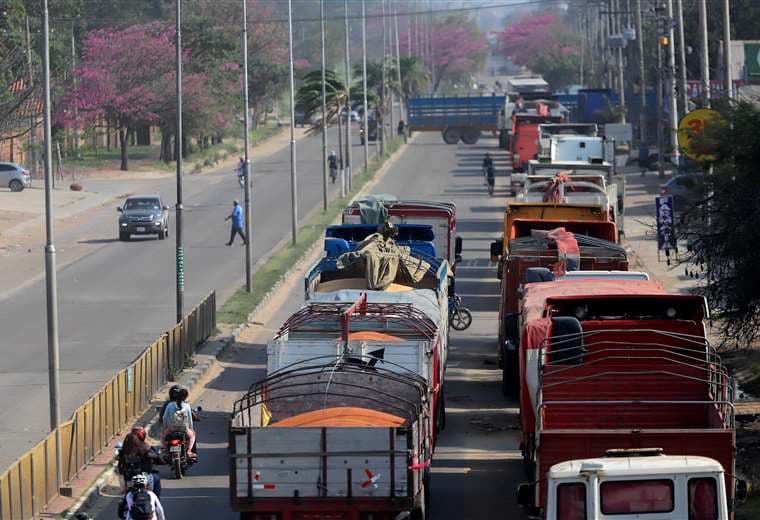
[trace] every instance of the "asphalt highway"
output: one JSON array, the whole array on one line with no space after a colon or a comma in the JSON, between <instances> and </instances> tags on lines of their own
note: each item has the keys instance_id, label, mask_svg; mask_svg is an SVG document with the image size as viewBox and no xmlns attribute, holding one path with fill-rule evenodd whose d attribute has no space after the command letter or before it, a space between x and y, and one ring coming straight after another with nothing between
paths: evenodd
<instances>
[{"instance_id":1,"label":"asphalt highway","mask_svg":"<svg viewBox=\"0 0 760 520\"><path fill-rule=\"evenodd\" d=\"M156 338L175 323L175 264L174 211L170 217L170 238L161 242L154 237L119 243L117 236L118 218L115 205L93 210L86 223L66 234L81 244L97 245L92 252L58 271L61 377L61 412L64 420L117 371L133 360ZM0 300L0 447L0 471L43 438L49 430L48 376L44 279ZM233 171L218 171L214 173L184 176L185 233L185 311L189 310L214 288L220 301L243 284L245 253L240 241L233 247L224 246L229 237L229 223L223 220L230 212L234 198L243 201L243 195ZM290 155L287 147L253 164L252 217L254 259L258 258L290 234ZM297 143L298 203L301 218L322 203L321 135L303 138ZM150 183L150 191L161 195L167 205L175 207L176 185L172 177ZM364 164L357 129L352 141L355 168ZM328 149L337 149L337 129L328 131ZM331 198L340 189L337 183L329 186ZM0 286L0 295L10 288Z\"/></svg>"},{"instance_id":2,"label":"asphalt highway","mask_svg":"<svg viewBox=\"0 0 760 520\"><path fill-rule=\"evenodd\" d=\"M447 424L436 448L431 477L432 506L428 517L437 520L479 520L498 517L519 520L526 518L515 502L516 485L524 479L519 449L518 403L506 401L499 389L500 372L496 365L496 348L498 289L495 268L489 261L489 243L499 234L507 189L506 162L497 152L497 189L494 197L488 197L479 166L486 151L496 152L496 140L487 138L472 146L447 146L436 133L416 137L374 189L375 193L389 193L408 198L446 200L457 203L458 231L464 240L463 262L457 267L457 291L474 314L473 325L465 332L452 331L450 353L446 376ZM162 501L169 519L192 518L236 519L240 516L229 509L227 442L227 422L234 400L266 372L266 343L285 318L299 307L303 299L301 282L280 299L283 303L246 339L225 356L218 371L192 404L203 406L204 420L198 427L200 461L182 481L172 480L164 468ZM89 512L96 518L114 518L118 497L100 499Z\"/></svg>"}]
</instances>

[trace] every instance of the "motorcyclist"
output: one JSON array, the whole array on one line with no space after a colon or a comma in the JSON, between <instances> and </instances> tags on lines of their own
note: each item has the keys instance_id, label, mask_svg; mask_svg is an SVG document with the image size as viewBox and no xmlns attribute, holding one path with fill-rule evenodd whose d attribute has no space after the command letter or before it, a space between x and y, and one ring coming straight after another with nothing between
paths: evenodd
<instances>
[{"instance_id":1,"label":"motorcyclist","mask_svg":"<svg viewBox=\"0 0 760 520\"><path fill-rule=\"evenodd\" d=\"M118 507L118 517L125 520L166 520L165 514L159 499L154 493L147 489L148 479L144 474L138 474L132 478L132 486L120 503Z\"/></svg>"},{"instance_id":2,"label":"motorcyclist","mask_svg":"<svg viewBox=\"0 0 760 520\"><path fill-rule=\"evenodd\" d=\"M245 158L244 156L239 156L239 161L235 169L236 173L237 173L238 177L244 177L245 173L245 167L246 163Z\"/></svg>"},{"instance_id":3,"label":"motorcyclist","mask_svg":"<svg viewBox=\"0 0 760 520\"><path fill-rule=\"evenodd\" d=\"M494 170L494 165L493 160L490 155L491 154L487 152L482 164L484 179L484 184L487 185L491 182L493 182Z\"/></svg>"},{"instance_id":4,"label":"motorcyclist","mask_svg":"<svg viewBox=\"0 0 760 520\"><path fill-rule=\"evenodd\" d=\"M195 447L196 435L194 429L194 420L198 418L193 411L189 403L186 402L188 395L188 390L175 384L170 390L170 401L166 404L162 414L162 420L163 428L162 440L164 443L168 434L177 430L177 421L181 416L181 421L184 423L183 428L187 435L187 451L189 457L197 457Z\"/></svg>"},{"instance_id":5,"label":"motorcyclist","mask_svg":"<svg viewBox=\"0 0 760 520\"><path fill-rule=\"evenodd\" d=\"M153 467L154 464L160 464L161 459L157 451L145 442L146 436L146 430L139 426L132 429L130 433L125 436L121 449L119 451L117 461L117 470L124 480L124 488L128 487L127 484L136 475L142 473L146 474L148 478L148 489L152 490L160 499L161 491L161 484L158 472L154 472Z\"/></svg>"},{"instance_id":6,"label":"motorcyclist","mask_svg":"<svg viewBox=\"0 0 760 520\"><path fill-rule=\"evenodd\" d=\"M334 150L329 153L328 161L330 172L330 176L334 184L337 176L338 164L338 159L335 151Z\"/></svg>"}]
</instances>

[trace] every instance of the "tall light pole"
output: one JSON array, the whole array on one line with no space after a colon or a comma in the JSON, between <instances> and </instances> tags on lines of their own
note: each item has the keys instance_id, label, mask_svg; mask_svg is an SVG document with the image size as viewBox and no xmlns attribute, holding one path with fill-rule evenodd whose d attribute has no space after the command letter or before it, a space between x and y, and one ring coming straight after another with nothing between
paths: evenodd
<instances>
[{"instance_id":1,"label":"tall light pole","mask_svg":"<svg viewBox=\"0 0 760 520\"><path fill-rule=\"evenodd\" d=\"M347 115L345 128L346 128L345 140L346 152L346 165L345 170L347 178L347 183L348 191L351 191L352 184L351 159L351 115L350 86L351 78L349 46L349 35L348 0L344 0L345 34L345 56L346 78L346 115Z\"/></svg>"},{"instance_id":2,"label":"tall light pole","mask_svg":"<svg viewBox=\"0 0 760 520\"><path fill-rule=\"evenodd\" d=\"M183 205L182 172L183 133L182 126L182 59L181 22L181 0L176 0L176 54L175 58L176 88L176 97L177 101L176 112L176 130L175 143L176 165L176 205L175 212L176 270L176 323L182 322L183 317L184 293L184 275L183 226Z\"/></svg>"},{"instance_id":3,"label":"tall light pole","mask_svg":"<svg viewBox=\"0 0 760 520\"><path fill-rule=\"evenodd\" d=\"M387 60L389 54L391 63L393 62L393 24L391 19L389 17L387 25L388 31L387 44L387 49L384 47L384 60ZM394 90L389 87L389 104L390 102L389 114L390 132L389 130L390 137L392 140L395 130L394 105ZM387 0L388 4L386 13L388 17L392 16L391 0Z\"/></svg>"},{"instance_id":4,"label":"tall light pole","mask_svg":"<svg viewBox=\"0 0 760 520\"><path fill-rule=\"evenodd\" d=\"M365 0L362 0L362 63L363 71L362 75L363 87L363 123L364 131L363 144L364 164L365 172L368 168L369 155L368 144L368 137L369 133L368 120L368 109L367 86L367 64L366 33L366 4Z\"/></svg>"},{"instance_id":5,"label":"tall light pole","mask_svg":"<svg viewBox=\"0 0 760 520\"><path fill-rule=\"evenodd\" d=\"M295 126L295 105L294 82L293 36L292 17L292 0L288 0L288 21L289 55L290 105L290 169L291 191L292 242L294 245L297 241L298 214L297 199L296 153Z\"/></svg>"},{"instance_id":6,"label":"tall light pole","mask_svg":"<svg viewBox=\"0 0 760 520\"><path fill-rule=\"evenodd\" d=\"M323 210L326 211L328 207L327 155L327 147L326 140L327 124L326 120L327 116L326 111L326 63L325 40L324 0L320 0L320 26L321 36L320 40L321 58L321 86L322 118L321 122L322 162L323 205Z\"/></svg>"},{"instance_id":7,"label":"tall light pole","mask_svg":"<svg viewBox=\"0 0 760 520\"><path fill-rule=\"evenodd\" d=\"M242 0L242 38L243 60L243 93L244 115L244 158L245 162L244 166L245 170L244 174L245 184L244 190L245 230L246 241L245 250L246 293L252 293L252 245L251 224L250 222L252 214L251 207L251 184L250 180L251 172L251 167L249 153L249 106L248 83L248 52L247 45L248 41L247 30L247 0Z\"/></svg>"},{"instance_id":8,"label":"tall light pole","mask_svg":"<svg viewBox=\"0 0 760 520\"><path fill-rule=\"evenodd\" d=\"M675 54L674 23L673 0L667 0L667 19L668 29L667 33L668 39L668 84L670 111L670 133L669 137L672 150L672 164L678 165L680 156L677 138L678 125L679 121L677 103L677 86L675 70L676 64Z\"/></svg>"},{"instance_id":9,"label":"tall light pole","mask_svg":"<svg viewBox=\"0 0 760 520\"><path fill-rule=\"evenodd\" d=\"M710 107L710 100L711 96L710 87L709 56L708 36L707 17L707 9L706 0L698 0L699 4L699 25L701 37L700 67L701 73L701 83L702 97L706 107Z\"/></svg>"},{"instance_id":10,"label":"tall light pole","mask_svg":"<svg viewBox=\"0 0 760 520\"><path fill-rule=\"evenodd\" d=\"M48 1L44 0L43 9L43 79L44 101L44 163L45 185L46 237L45 255L47 332L49 375L50 423L50 430L55 432L55 445L56 489L60 489L63 482L62 477L62 457L61 436L58 428L60 424L60 406L58 319L57 292L56 253L54 242L53 214L52 201L52 181L53 177L52 158L50 77L49 32L49 22Z\"/></svg>"},{"instance_id":11,"label":"tall light pole","mask_svg":"<svg viewBox=\"0 0 760 520\"><path fill-rule=\"evenodd\" d=\"M386 80L386 37L385 0L381 0L382 34L381 69L381 95L380 126L378 134L378 138L380 142L381 153L384 157L386 147L385 114L385 107L387 95Z\"/></svg>"},{"instance_id":12,"label":"tall light pole","mask_svg":"<svg viewBox=\"0 0 760 520\"><path fill-rule=\"evenodd\" d=\"M686 53L686 45L684 28L683 9L683 0L676 0L676 20L678 28L679 58L679 85L682 108L682 113L685 114L689 111L687 84Z\"/></svg>"},{"instance_id":13,"label":"tall light pole","mask_svg":"<svg viewBox=\"0 0 760 520\"><path fill-rule=\"evenodd\" d=\"M644 43L643 45L644 36L642 30L642 13L641 0L635 0L635 21L638 47L639 75L640 104L639 123L639 137L641 146L646 145L647 138L646 125L647 127L646 112L646 89L645 67L644 58Z\"/></svg>"},{"instance_id":14,"label":"tall light pole","mask_svg":"<svg viewBox=\"0 0 760 520\"><path fill-rule=\"evenodd\" d=\"M398 12L397 8L394 8L395 43L397 76L397 81L400 95L399 104L400 108L399 115L400 120L404 120L404 112L403 95L401 95L403 91L402 79L401 75L400 52L398 17Z\"/></svg>"},{"instance_id":15,"label":"tall light pole","mask_svg":"<svg viewBox=\"0 0 760 520\"><path fill-rule=\"evenodd\" d=\"M723 53L725 90L727 98L731 98L733 93L732 88L731 51L730 42L731 42L730 15L730 4L729 0L723 0Z\"/></svg>"}]
</instances>

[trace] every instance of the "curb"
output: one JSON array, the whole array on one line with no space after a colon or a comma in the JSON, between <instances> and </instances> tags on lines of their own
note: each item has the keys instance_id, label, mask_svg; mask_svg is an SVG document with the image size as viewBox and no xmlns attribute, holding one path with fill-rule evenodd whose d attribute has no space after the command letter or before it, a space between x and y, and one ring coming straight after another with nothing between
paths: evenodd
<instances>
[{"instance_id":1,"label":"curb","mask_svg":"<svg viewBox=\"0 0 760 520\"><path fill-rule=\"evenodd\" d=\"M195 386L217 362L219 357L227 348L236 343L239 336L245 327L254 322L256 318L266 307L285 282L303 267L304 263L323 245L317 239L299 258L290 269L285 272L262 298L262 299L248 316L245 323L239 325L233 329L231 336L217 340L215 345L208 351L201 354L208 357L196 366L183 371L177 381L191 391ZM91 506L94 501L102 495L102 490L113 478L116 472L116 464L114 460L110 465L92 485L88 488L71 508L61 517L65 520L71 519L84 508ZM375 186L388 170L406 147L408 143L404 143L388 158L376 173L350 201L351 204ZM146 414L150 417L144 427L150 435L155 437L154 430L159 417L152 405ZM266 260L261 258L256 265ZM280 248L280 243L274 249ZM340 214L336 219L340 219Z\"/></svg>"},{"instance_id":2,"label":"curb","mask_svg":"<svg viewBox=\"0 0 760 520\"><path fill-rule=\"evenodd\" d=\"M202 354L209 357L194 367L183 371L177 382L191 391L216 363L218 357L234 340L229 337L215 342L216 344L209 351ZM113 479L116 472L116 461L114 460L108 466L97 480L86 490L72 507L61 516L65 520L71 519L84 508L90 507L102 494L103 488ZM149 416L148 422L144 426L151 436L155 436L154 431L158 418L158 414L152 405L142 417Z\"/></svg>"}]
</instances>

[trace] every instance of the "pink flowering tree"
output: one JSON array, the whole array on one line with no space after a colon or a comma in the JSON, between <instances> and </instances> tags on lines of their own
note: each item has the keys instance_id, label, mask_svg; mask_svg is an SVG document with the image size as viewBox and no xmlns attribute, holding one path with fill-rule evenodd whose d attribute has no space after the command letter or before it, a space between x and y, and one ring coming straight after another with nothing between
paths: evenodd
<instances>
[{"instance_id":1,"label":"pink flowering tree","mask_svg":"<svg viewBox=\"0 0 760 520\"><path fill-rule=\"evenodd\" d=\"M171 27L156 22L119 29L114 28L95 31L86 38L81 64L74 70L77 85L60 100L58 120L68 126L84 128L104 119L114 122L118 129L121 154L121 169L126 171L128 167L128 135L139 123L156 123L160 117L160 108L165 99L174 90L168 88L167 77L173 75L174 47Z\"/></svg>"},{"instance_id":2,"label":"pink flowering tree","mask_svg":"<svg viewBox=\"0 0 760 520\"><path fill-rule=\"evenodd\" d=\"M502 53L518 65L526 66L534 72L542 75L554 89L573 82L577 77L579 54L577 48L577 38L570 33L558 15L550 11L540 13L528 12L519 16L496 35Z\"/></svg>"}]
</instances>

